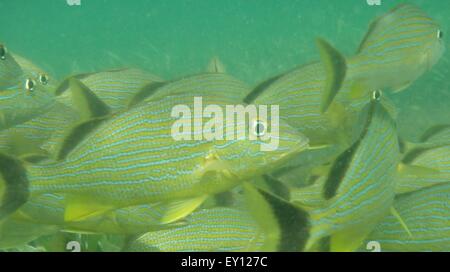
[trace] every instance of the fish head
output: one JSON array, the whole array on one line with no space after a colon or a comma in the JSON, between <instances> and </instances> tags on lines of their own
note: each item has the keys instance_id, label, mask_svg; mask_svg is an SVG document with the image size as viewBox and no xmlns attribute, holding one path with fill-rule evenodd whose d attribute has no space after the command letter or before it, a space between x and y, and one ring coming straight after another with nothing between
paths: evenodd
<instances>
[{"instance_id":1,"label":"fish head","mask_svg":"<svg viewBox=\"0 0 450 272\"><path fill-rule=\"evenodd\" d=\"M14 84L0 88L0 129L4 129L27 121L49 110L54 101L54 96L51 92L48 82L48 76L41 74L23 73L15 82Z\"/></svg>"},{"instance_id":2,"label":"fish head","mask_svg":"<svg viewBox=\"0 0 450 272\"><path fill-rule=\"evenodd\" d=\"M0 88L9 86L13 84L23 73L21 67L5 45L0 43Z\"/></svg>"},{"instance_id":3,"label":"fish head","mask_svg":"<svg viewBox=\"0 0 450 272\"><path fill-rule=\"evenodd\" d=\"M241 179L250 179L256 176L271 172L284 164L288 160L305 151L309 146L309 139L304 135L282 120L273 121L271 118L267 119L260 118L250 121L244 126L248 133L245 138L237 139L226 141L216 144L215 149L219 157L225 160L230 171Z\"/></svg>"},{"instance_id":4,"label":"fish head","mask_svg":"<svg viewBox=\"0 0 450 272\"><path fill-rule=\"evenodd\" d=\"M429 35L428 39L429 41L425 44L423 54L424 61L426 64L427 70L430 70L440 59L443 55L445 51L444 33L442 29L441 29L439 25L435 25Z\"/></svg>"}]
</instances>

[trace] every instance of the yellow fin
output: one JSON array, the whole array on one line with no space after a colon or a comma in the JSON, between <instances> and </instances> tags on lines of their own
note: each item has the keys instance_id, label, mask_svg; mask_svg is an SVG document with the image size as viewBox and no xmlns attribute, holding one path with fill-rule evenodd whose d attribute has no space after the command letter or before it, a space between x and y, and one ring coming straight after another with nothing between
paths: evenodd
<instances>
[{"instance_id":1,"label":"yellow fin","mask_svg":"<svg viewBox=\"0 0 450 272\"><path fill-rule=\"evenodd\" d=\"M345 78L346 72L346 61L344 57L334 48L330 44L324 40L320 38L316 40L316 44L319 50L320 55L321 59L326 75L326 79L321 106L321 113L326 112L328 108L337 94L340 89Z\"/></svg>"},{"instance_id":2,"label":"yellow fin","mask_svg":"<svg viewBox=\"0 0 450 272\"><path fill-rule=\"evenodd\" d=\"M202 196L190 199L171 202L169 203L165 214L160 220L162 224L167 224L172 223L185 217L192 213L196 209L206 200L207 196Z\"/></svg>"},{"instance_id":3,"label":"yellow fin","mask_svg":"<svg viewBox=\"0 0 450 272\"><path fill-rule=\"evenodd\" d=\"M401 217L397 210L392 206L390 209L391 214L397 219L408 234L410 238L411 237L412 238L413 236L403 219Z\"/></svg>"},{"instance_id":4,"label":"yellow fin","mask_svg":"<svg viewBox=\"0 0 450 272\"><path fill-rule=\"evenodd\" d=\"M358 249L363 243L363 242L372 229L366 228L357 228L359 229L351 228L351 229L336 233L331 236L330 245L330 252L352 252Z\"/></svg>"},{"instance_id":5,"label":"yellow fin","mask_svg":"<svg viewBox=\"0 0 450 272\"><path fill-rule=\"evenodd\" d=\"M105 213L109 211L114 209L114 207L93 202L88 201L85 199L69 199L67 205L65 209L64 220L67 222L73 222L85 220Z\"/></svg>"},{"instance_id":6,"label":"yellow fin","mask_svg":"<svg viewBox=\"0 0 450 272\"><path fill-rule=\"evenodd\" d=\"M306 149L309 150L319 150L328 148L332 145L328 144L323 144L319 145L320 144L316 145L311 145Z\"/></svg>"},{"instance_id":7,"label":"yellow fin","mask_svg":"<svg viewBox=\"0 0 450 272\"><path fill-rule=\"evenodd\" d=\"M353 100L357 100L362 98L367 95L367 92L369 89L367 85L364 81L360 80L355 80L357 81L354 81L350 88L349 98Z\"/></svg>"},{"instance_id":8,"label":"yellow fin","mask_svg":"<svg viewBox=\"0 0 450 272\"><path fill-rule=\"evenodd\" d=\"M397 167L397 172L401 175L411 175L421 177L430 175L434 175L440 172L439 170L434 169L420 166L412 165L408 165L403 163L399 163Z\"/></svg>"}]
</instances>

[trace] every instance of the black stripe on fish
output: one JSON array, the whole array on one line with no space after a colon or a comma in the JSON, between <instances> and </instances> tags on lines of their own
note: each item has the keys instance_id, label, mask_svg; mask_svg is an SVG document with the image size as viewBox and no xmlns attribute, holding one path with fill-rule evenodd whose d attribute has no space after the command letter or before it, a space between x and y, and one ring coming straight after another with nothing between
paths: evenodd
<instances>
[{"instance_id":1,"label":"black stripe on fish","mask_svg":"<svg viewBox=\"0 0 450 272\"><path fill-rule=\"evenodd\" d=\"M450 125L448 124L444 124L446 125L437 125L430 128L426 130L423 134L420 139L420 142L424 142L428 141L431 137L445 130L450 129Z\"/></svg>"},{"instance_id":2,"label":"black stripe on fish","mask_svg":"<svg viewBox=\"0 0 450 272\"><path fill-rule=\"evenodd\" d=\"M26 173L25 169L20 161L14 158L4 154L0 154L0 182L4 182L0 187L3 187L3 195L0 196L1 201L0 206L0 220L4 219L7 216L15 211L23 205L28 200L29 194L29 182Z\"/></svg>"},{"instance_id":3,"label":"black stripe on fish","mask_svg":"<svg viewBox=\"0 0 450 272\"><path fill-rule=\"evenodd\" d=\"M290 191L288 187L280 181L272 176L268 175L263 175L263 179L265 183L269 188L272 193L281 198L288 201L290 200Z\"/></svg>"},{"instance_id":4,"label":"black stripe on fish","mask_svg":"<svg viewBox=\"0 0 450 272\"><path fill-rule=\"evenodd\" d=\"M324 185L323 191L323 195L326 200L330 199L336 195L338 189L350 166L350 164L360 145L362 141L367 134L372 121L375 109L375 107L380 103L374 99L369 105L369 110L367 116L367 120L364 128L358 140L349 148L338 156L331 167Z\"/></svg>"},{"instance_id":5,"label":"black stripe on fish","mask_svg":"<svg viewBox=\"0 0 450 272\"><path fill-rule=\"evenodd\" d=\"M169 83L167 82L153 82L145 86L137 93L133 96L128 105L130 107L132 107L140 102L146 98L151 96L152 95L160 88Z\"/></svg>"},{"instance_id":6,"label":"black stripe on fish","mask_svg":"<svg viewBox=\"0 0 450 272\"><path fill-rule=\"evenodd\" d=\"M250 104L251 103L270 86L280 78L286 74L282 74L268 79L256 86L244 99L244 103Z\"/></svg>"},{"instance_id":7,"label":"black stripe on fish","mask_svg":"<svg viewBox=\"0 0 450 272\"><path fill-rule=\"evenodd\" d=\"M63 142L59 151L57 155L57 160L62 160L81 142L93 131L104 121L108 118L103 117L101 118L97 118L91 119L80 124L74 127L66 137Z\"/></svg>"},{"instance_id":8,"label":"black stripe on fish","mask_svg":"<svg viewBox=\"0 0 450 272\"><path fill-rule=\"evenodd\" d=\"M305 211L273 195L262 190L258 189L258 191L264 198L271 207L280 229L280 234L281 236L278 245L278 251L285 252L289 252L303 250L305 247L310 235L309 214Z\"/></svg>"}]
</instances>

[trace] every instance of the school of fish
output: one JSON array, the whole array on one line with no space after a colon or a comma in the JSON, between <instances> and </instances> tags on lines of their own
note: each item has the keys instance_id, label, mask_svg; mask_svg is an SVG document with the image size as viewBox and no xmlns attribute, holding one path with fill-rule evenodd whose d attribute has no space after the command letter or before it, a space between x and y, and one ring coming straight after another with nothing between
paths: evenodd
<instances>
[{"instance_id":1,"label":"school of fish","mask_svg":"<svg viewBox=\"0 0 450 272\"><path fill-rule=\"evenodd\" d=\"M228 74L218 58L213 58L203 73L168 80L139 69L129 68L72 75L59 82L32 62L17 54L5 44L0 44L0 251L67 251L67 242L78 241L84 251L369 251L375 243L381 251L450 251L450 122L430 127L418 141L410 141L398 136L396 105L389 99L399 91L407 92L410 85L438 63L445 51L444 34L437 22L417 6L403 3L372 22L357 51L352 56L344 56L325 39L319 38L314 42L321 58L270 78L252 87ZM203 104L224 107L228 105L277 105L279 109L279 133L271 136L279 143L275 150L265 152L259 148L268 139L262 137L274 117L257 120L257 126L241 125L255 138L175 140L173 136L173 125L178 119L170 112L179 104L194 108L195 97L201 97Z\"/></svg>"}]
</instances>

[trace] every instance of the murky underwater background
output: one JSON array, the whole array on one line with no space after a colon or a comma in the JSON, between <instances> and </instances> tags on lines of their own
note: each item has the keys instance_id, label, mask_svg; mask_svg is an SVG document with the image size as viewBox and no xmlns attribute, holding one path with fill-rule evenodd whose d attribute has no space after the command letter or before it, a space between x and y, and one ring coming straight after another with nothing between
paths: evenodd
<instances>
[{"instance_id":1,"label":"murky underwater background","mask_svg":"<svg viewBox=\"0 0 450 272\"><path fill-rule=\"evenodd\" d=\"M321 0L245 0L216 1L202 0L135 0L131 1L111 0L81 0L81 6L69 6L65 0L1 0L0 5L0 39L16 52L30 59L60 79L70 74L122 67L136 67L145 69L166 79L170 79L202 71L213 56L218 56L229 73L251 85L305 63L319 59L314 40L317 36L325 38L346 55L353 55L372 20L400 3L412 3L419 6L441 24L444 33L448 33L450 1L410 0L406 1L382 0L380 6L369 6L365 0L345 0L341 1ZM401 134L413 137L432 124L445 123L450 118L449 65L449 54L448 49L439 64L413 84L408 91L392 96L399 109L399 125Z\"/></svg>"},{"instance_id":2,"label":"murky underwater background","mask_svg":"<svg viewBox=\"0 0 450 272\"><path fill-rule=\"evenodd\" d=\"M59 81L73 74L99 71L117 68L137 67L169 80L204 71L211 58L217 56L225 66L228 73L252 87L266 79L303 64L318 60L319 54L315 42L317 36L326 39L345 55L350 56L355 53L371 21L401 3L412 3L418 6L440 24L444 35L446 50L439 63L413 83L407 90L396 94L388 94L396 104L399 113L398 120L399 133L404 138L413 141L426 129L436 124L448 124L450 120L450 68L449 18L450 1L430 0L381 0L381 6L369 6L366 0L236 0L219 1L205 0L80 0L81 6L69 6L66 0L0 0L0 42L8 45L11 50L31 60ZM65 246L65 241L56 241L55 248ZM106 249L114 250L114 244L109 249L106 241ZM78 236L74 234L72 239L76 240Z\"/></svg>"}]
</instances>

